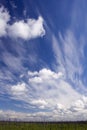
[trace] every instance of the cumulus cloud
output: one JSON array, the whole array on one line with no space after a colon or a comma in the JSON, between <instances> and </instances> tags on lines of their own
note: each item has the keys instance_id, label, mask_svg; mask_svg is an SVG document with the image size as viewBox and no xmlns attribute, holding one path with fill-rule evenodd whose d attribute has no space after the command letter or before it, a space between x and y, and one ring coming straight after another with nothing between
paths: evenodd
<instances>
[{"instance_id":1,"label":"cumulus cloud","mask_svg":"<svg viewBox=\"0 0 87 130\"><path fill-rule=\"evenodd\" d=\"M44 68L42 69L38 72L30 72L29 70L28 74L31 78L30 77L29 82L34 82L32 83L36 82L38 83L45 82L43 81L49 79L47 80L51 79L53 80L54 79L58 79L62 77L63 77L63 73L61 72L56 73L52 71L49 69Z\"/></svg>"},{"instance_id":2,"label":"cumulus cloud","mask_svg":"<svg viewBox=\"0 0 87 130\"><path fill-rule=\"evenodd\" d=\"M15 24L10 25L8 29L9 33L9 37L10 36L14 38L21 38L26 40L38 37L41 37L45 35L45 31L43 25L43 21L42 17L39 17L37 20L33 19L27 19L27 22L24 22L24 20L13 23Z\"/></svg>"},{"instance_id":3,"label":"cumulus cloud","mask_svg":"<svg viewBox=\"0 0 87 130\"><path fill-rule=\"evenodd\" d=\"M38 106L40 109L44 109L47 105L47 102L46 101L42 99L37 99L39 100L33 100L31 103Z\"/></svg>"},{"instance_id":4,"label":"cumulus cloud","mask_svg":"<svg viewBox=\"0 0 87 130\"><path fill-rule=\"evenodd\" d=\"M71 106L71 110L74 111L79 111L84 110L84 106L85 108L84 104L85 105L82 100L78 99L80 100L78 100Z\"/></svg>"},{"instance_id":5,"label":"cumulus cloud","mask_svg":"<svg viewBox=\"0 0 87 130\"><path fill-rule=\"evenodd\" d=\"M38 72L30 72L30 71L28 72L29 78L29 83L31 87L35 89L37 95L39 95L41 92L41 97L45 98L44 97L44 95L47 101L48 99L48 103L49 101L51 105L55 104L56 101L57 104L58 101L68 105L72 100L76 100L73 98L76 97L78 99L80 96L80 94L74 90L72 86L66 81L63 80L65 80L62 72L54 72L48 69L45 68L43 69ZM55 100L55 102L53 101Z\"/></svg>"},{"instance_id":6,"label":"cumulus cloud","mask_svg":"<svg viewBox=\"0 0 87 130\"><path fill-rule=\"evenodd\" d=\"M12 38L20 38L26 40L28 40L34 38L41 37L45 35L45 30L43 26L43 19L40 15L37 20L35 19L26 19L26 23L24 20L15 21L12 25L7 22L11 21L10 15L9 14L5 8L3 7L1 7L0 10L0 37L4 36L8 36Z\"/></svg>"},{"instance_id":7,"label":"cumulus cloud","mask_svg":"<svg viewBox=\"0 0 87 130\"><path fill-rule=\"evenodd\" d=\"M77 100L71 105L70 110L74 112L78 112L85 111L87 108L87 104L86 106L87 102L87 97L83 96L78 100Z\"/></svg>"},{"instance_id":8,"label":"cumulus cloud","mask_svg":"<svg viewBox=\"0 0 87 130\"><path fill-rule=\"evenodd\" d=\"M23 103L28 105L25 107L29 108L31 106L27 104L31 104L33 110L34 109L43 109L54 110L56 108L61 109L61 108L65 110L66 109L71 107L73 102L74 102L80 99L82 95L78 92L68 83L64 77L63 73L61 72L55 72L49 69L45 68L44 68L39 71L37 71L31 72L33 71L28 71L28 74L26 74L27 78L27 83L23 82L12 86L8 87L8 91L7 92L11 95L10 98L13 99L25 102Z\"/></svg>"},{"instance_id":9,"label":"cumulus cloud","mask_svg":"<svg viewBox=\"0 0 87 130\"><path fill-rule=\"evenodd\" d=\"M18 93L18 95L26 92L27 91L26 84L24 83L19 83L21 84L14 85L11 87L11 91L13 95L17 95Z\"/></svg>"}]
</instances>

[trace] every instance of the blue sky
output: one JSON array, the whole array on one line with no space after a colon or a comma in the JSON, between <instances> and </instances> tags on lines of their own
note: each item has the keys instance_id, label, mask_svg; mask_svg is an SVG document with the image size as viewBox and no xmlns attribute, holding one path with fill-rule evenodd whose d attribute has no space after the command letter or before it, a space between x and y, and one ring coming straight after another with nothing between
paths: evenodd
<instances>
[{"instance_id":1,"label":"blue sky","mask_svg":"<svg viewBox=\"0 0 87 130\"><path fill-rule=\"evenodd\" d=\"M45 0L44 1L38 0L0 0L0 120L13 120L38 121L45 121L43 120L52 121L67 121L87 120L87 50L87 7L86 9L87 2L86 0L82 1L83 0L49 0L51 1Z\"/></svg>"}]
</instances>

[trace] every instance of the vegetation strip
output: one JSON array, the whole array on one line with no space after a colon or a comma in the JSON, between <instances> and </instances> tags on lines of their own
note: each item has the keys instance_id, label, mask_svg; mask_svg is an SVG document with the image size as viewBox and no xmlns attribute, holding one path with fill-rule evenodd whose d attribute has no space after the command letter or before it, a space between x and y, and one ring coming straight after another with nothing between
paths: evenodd
<instances>
[{"instance_id":1,"label":"vegetation strip","mask_svg":"<svg viewBox=\"0 0 87 130\"><path fill-rule=\"evenodd\" d=\"M7 121L9 122L3 121L1 121L0 124L0 130L87 130L87 122L15 122Z\"/></svg>"}]
</instances>

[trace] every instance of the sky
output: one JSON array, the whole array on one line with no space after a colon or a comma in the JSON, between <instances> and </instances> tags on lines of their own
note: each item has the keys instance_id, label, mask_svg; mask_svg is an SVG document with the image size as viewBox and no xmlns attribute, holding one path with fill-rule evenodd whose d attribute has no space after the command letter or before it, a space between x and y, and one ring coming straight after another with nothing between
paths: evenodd
<instances>
[{"instance_id":1,"label":"sky","mask_svg":"<svg viewBox=\"0 0 87 130\"><path fill-rule=\"evenodd\" d=\"M86 8L87 2L86 0L39 0L0 0L0 120L7 120L30 121L82 121L87 120L87 50L87 6Z\"/></svg>"}]
</instances>

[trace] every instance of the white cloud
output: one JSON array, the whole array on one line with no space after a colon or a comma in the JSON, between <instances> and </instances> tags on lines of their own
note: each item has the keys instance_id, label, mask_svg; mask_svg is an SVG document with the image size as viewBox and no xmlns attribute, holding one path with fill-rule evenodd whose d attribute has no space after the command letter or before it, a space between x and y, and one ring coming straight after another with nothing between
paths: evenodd
<instances>
[{"instance_id":1,"label":"white cloud","mask_svg":"<svg viewBox=\"0 0 87 130\"><path fill-rule=\"evenodd\" d=\"M52 71L49 69L43 68L45 69L41 69L38 73L37 71L33 72L29 71L27 76L27 80L29 77L29 80L27 84L25 83L19 83L16 85L10 86L8 89L8 93L12 94L11 95L11 98L17 100L21 100L26 103L29 104L33 105L36 108L45 108L43 109L49 108L49 110L54 109L57 104L61 104L62 105L66 108L70 107L71 106L73 102L80 99L82 95L75 90L65 79L62 73L60 72L56 72Z\"/></svg>"},{"instance_id":2,"label":"white cloud","mask_svg":"<svg viewBox=\"0 0 87 130\"><path fill-rule=\"evenodd\" d=\"M50 79L48 78L58 79L62 77L64 75L60 72L56 73L48 69L44 69L46 68L43 69L39 71L39 76L43 78L44 79Z\"/></svg>"},{"instance_id":3,"label":"white cloud","mask_svg":"<svg viewBox=\"0 0 87 130\"><path fill-rule=\"evenodd\" d=\"M32 77L31 78L30 77L29 82L33 82L32 83L36 82L41 83L43 81L44 82L46 80L52 79L52 80L56 79L55 80L63 77L63 73L61 72L56 73L52 71L49 69L44 68L39 71L40 72L34 71L36 72L30 72L29 70L28 75Z\"/></svg>"},{"instance_id":4,"label":"white cloud","mask_svg":"<svg viewBox=\"0 0 87 130\"><path fill-rule=\"evenodd\" d=\"M18 82L17 84L13 85L7 85L5 91L7 92L4 92L10 94L10 98L16 100L20 101L24 101L26 105L27 102L28 104L31 98L29 97L31 96L27 94L30 94L28 93L29 89L27 88L27 84L24 82ZM28 98L29 98L29 99L28 100Z\"/></svg>"},{"instance_id":5,"label":"white cloud","mask_svg":"<svg viewBox=\"0 0 87 130\"><path fill-rule=\"evenodd\" d=\"M37 20L33 19L27 19L27 22L24 21L24 20L13 23L15 24L10 25L8 29L9 31L9 36L15 38L21 38L26 40L38 37L43 37L41 36L45 35L45 31L43 25L43 21L42 17L39 17Z\"/></svg>"},{"instance_id":6,"label":"white cloud","mask_svg":"<svg viewBox=\"0 0 87 130\"><path fill-rule=\"evenodd\" d=\"M37 99L39 100L32 100L31 103L37 106L41 109L43 109L47 106L47 102L46 101L42 99Z\"/></svg>"},{"instance_id":7,"label":"white cloud","mask_svg":"<svg viewBox=\"0 0 87 130\"><path fill-rule=\"evenodd\" d=\"M0 120L10 120L8 119L12 120L16 120L14 119L20 120L24 120L25 118L26 117L30 115L25 113L19 112L18 112L10 110L5 111L1 110L0 111Z\"/></svg>"},{"instance_id":8,"label":"white cloud","mask_svg":"<svg viewBox=\"0 0 87 130\"><path fill-rule=\"evenodd\" d=\"M20 95L26 94L27 90L26 85L25 83L19 83L21 84L13 85L11 88L11 94L14 95L19 95L22 94Z\"/></svg>"},{"instance_id":9,"label":"white cloud","mask_svg":"<svg viewBox=\"0 0 87 130\"><path fill-rule=\"evenodd\" d=\"M32 77L33 76L37 76L38 74L38 72L37 71L31 72L32 71L28 71L28 75Z\"/></svg>"},{"instance_id":10,"label":"white cloud","mask_svg":"<svg viewBox=\"0 0 87 130\"><path fill-rule=\"evenodd\" d=\"M85 111L87 108L87 97L86 96L82 96L79 100L77 100L71 105L70 110L76 112L80 113L81 111Z\"/></svg>"},{"instance_id":11,"label":"white cloud","mask_svg":"<svg viewBox=\"0 0 87 130\"><path fill-rule=\"evenodd\" d=\"M61 39L63 43L63 49L64 53L63 51L65 58L66 65L67 67L67 72L70 79L71 77L71 80L74 80L74 76L76 72L77 73L80 75L82 72L82 66L80 62L81 62L81 49L78 45L77 42L77 40L72 32L68 30L65 35L64 40L63 38ZM78 47L79 47L78 53L77 51Z\"/></svg>"},{"instance_id":12,"label":"white cloud","mask_svg":"<svg viewBox=\"0 0 87 130\"><path fill-rule=\"evenodd\" d=\"M16 21L11 25L7 22L11 21L10 16L6 9L3 7L1 7L0 10L0 37L5 36L9 36L11 38L20 38L26 40L28 40L34 38L41 37L45 35L45 30L43 26L43 19L40 15L37 20L35 19L26 19L26 22L23 20Z\"/></svg>"},{"instance_id":13,"label":"white cloud","mask_svg":"<svg viewBox=\"0 0 87 130\"><path fill-rule=\"evenodd\" d=\"M7 111L0 110L0 120L10 120L8 119L13 120L28 121L83 121L81 120L86 121L87 117L86 119L87 115L87 110L85 110L79 113L78 112L66 111L68 110L64 111L60 112L62 111L58 111L60 110L53 112L55 111L47 112L34 112L32 113L18 112L10 110L5 110Z\"/></svg>"},{"instance_id":14,"label":"white cloud","mask_svg":"<svg viewBox=\"0 0 87 130\"><path fill-rule=\"evenodd\" d=\"M36 77L29 79L29 82L32 83L42 83L43 82L41 78L39 77Z\"/></svg>"},{"instance_id":15,"label":"white cloud","mask_svg":"<svg viewBox=\"0 0 87 130\"><path fill-rule=\"evenodd\" d=\"M24 68L22 64L21 57L17 57L13 55L12 54L12 53L7 52L3 52L2 55L4 63L5 63L11 71L11 69L16 71L19 72L17 71L22 71Z\"/></svg>"},{"instance_id":16,"label":"white cloud","mask_svg":"<svg viewBox=\"0 0 87 130\"><path fill-rule=\"evenodd\" d=\"M76 110L78 112L79 111L83 111L85 107L84 105L85 105L82 100L78 99L80 100L78 100L72 105L70 109L72 109L70 110L75 112Z\"/></svg>"},{"instance_id":17,"label":"white cloud","mask_svg":"<svg viewBox=\"0 0 87 130\"><path fill-rule=\"evenodd\" d=\"M7 31L8 21L10 20L10 16L6 9L2 6L0 9L0 37L5 36L7 35Z\"/></svg>"},{"instance_id":18,"label":"white cloud","mask_svg":"<svg viewBox=\"0 0 87 130\"><path fill-rule=\"evenodd\" d=\"M53 110L54 113L57 114L64 114L66 111L67 110L66 107L59 103L57 104L56 104L55 108Z\"/></svg>"},{"instance_id":19,"label":"white cloud","mask_svg":"<svg viewBox=\"0 0 87 130\"><path fill-rule=\"evenodd\" d=\"M44 68L38 72L36 70L35 72L29 71L27 76L29 79L29 83L27 84L22 82L12 86L8 87L5 93L7 92L7 93L11 95L10 98L19 101L23 101L22 107L20 104L20 107L27 109L29 109L31 105L31 107L32 111L34 109L40 111L38 112L29 113L17 112L9 110L5 111L1 110L0 113L0 118L3 119L7 119L9 118L13 120L16 118L19 120L25 120L30 121L28 120L37 121L42 121L46 120L50 121L54 120L56 121L65 120L63 121L69 120L67 121L74 120L86 120L87 114L87 97L85 96L83 96L79 93L63 78L63 74L54 72L48 69ZM36 81L37 77L41 79L42 80L41 82L37 80ZM57 76L54 76L55 75ZM58 78L55 78L56 77Z\"/></svg>"},{"instance_id":20,"label":"white cloud","mask_svg":"<svg viewBox=\"0 0 87 130\"><path fill-rule=\"evenodd\" d=\"M87 90L85 86L82 81L82 78L81 78L84 72L84 70L82 62L84 59L84 45L86 44L81 41L82 38L81 38L78 40L75 36L73 32L68 29L67 28L65 35L64 33L63 37L61 33L59 33L59 38L58 38L53 35L53 41L51 42L53 42L52 46L53 44L53 49L56 62L57 63L55 68L60 71L64 74L65 78L66 79L72 82L73 83L73 87L74 87L79 91L86 94ZM79 51L78 49L79 47Z\"/></svg>"}]
</instances>

